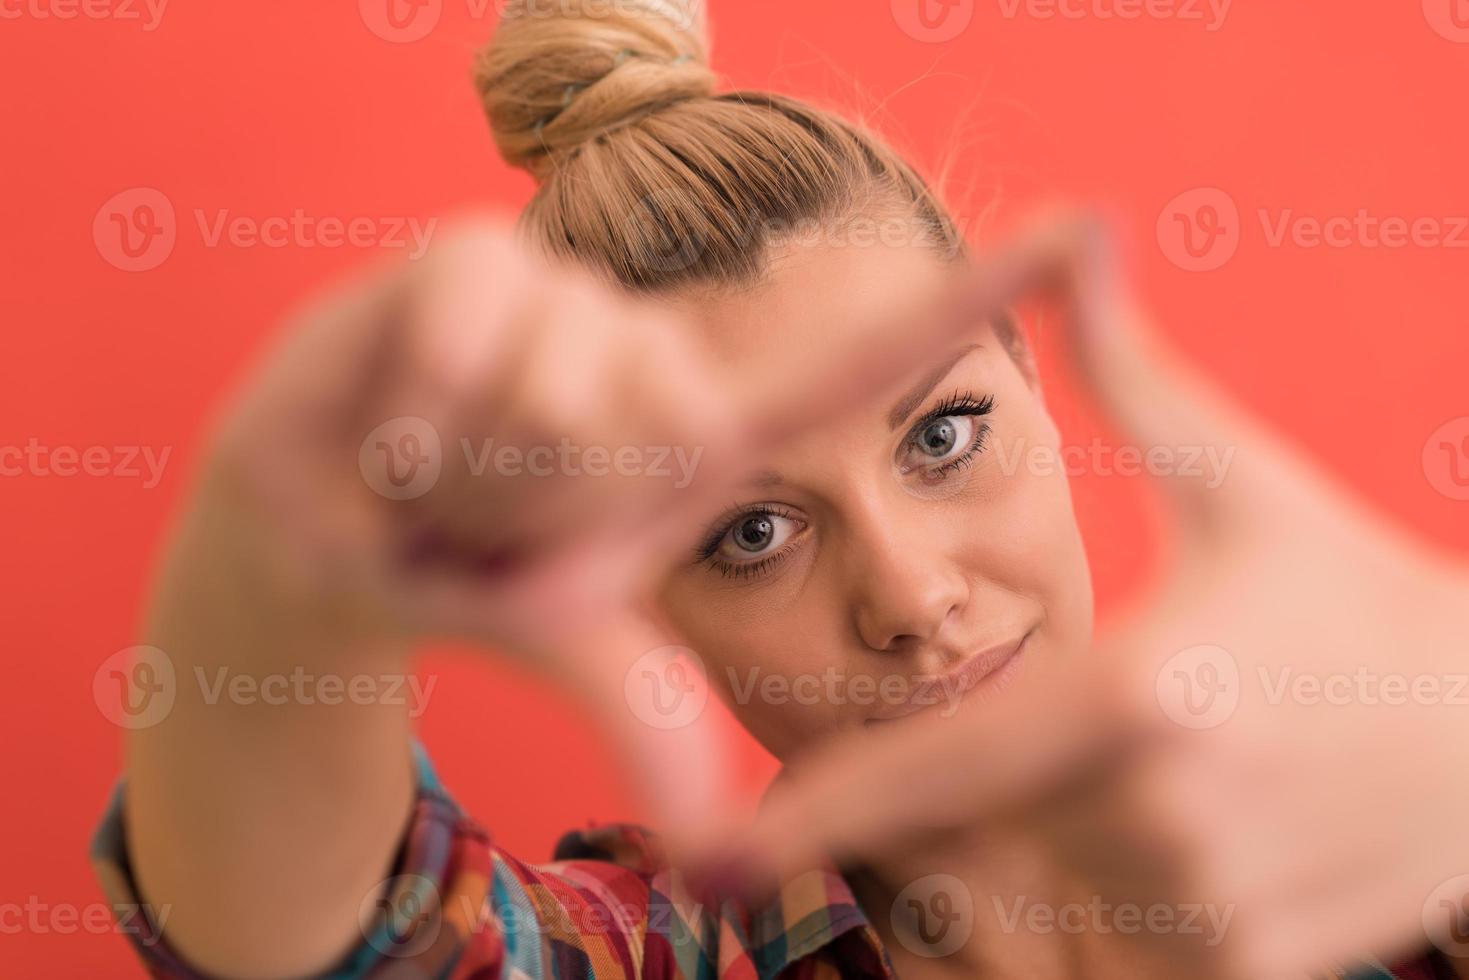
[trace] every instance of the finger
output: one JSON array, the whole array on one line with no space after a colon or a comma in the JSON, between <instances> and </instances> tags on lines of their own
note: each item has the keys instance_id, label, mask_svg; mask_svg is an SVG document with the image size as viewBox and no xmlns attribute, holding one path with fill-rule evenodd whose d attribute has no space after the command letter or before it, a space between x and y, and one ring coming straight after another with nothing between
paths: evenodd
<instances>
[{"instance_id":1,"label":"finger","mask_svg":"<svg viewBox=\"0 0 1469 980\"><path fill-rule=\"evenodd\" d=\"M463 568L430 563L399 574L387 594L406 605L399 616L450 637L493 637L500 651L520 656L579 699L612 742L663 825L696 825L725 810L730 794L729 768L722 761L723 740L717 711L697 655L673 645L636 607L625 580L639 571L626 549L611 548L608 540L591 540L566 553L547 555L511 576L478 576Z\"/></svg>"},{"instance_id":2,"label":"finger","mask_svg":"<svg viewBox=\"0 0 1469 980\"><path fill-rule=\"evenodd\" d=\"M1024 814L1046 806L1126 749L1140 734L1121 724L1098 695L1103 667L1068 665L1067 675L1051 677L1039 672L1015 685L1005 699L979 713L898 723L903 728L849 735L797 762L768 794L754 823L741 829L714 823L675 837L675 845L693 870L755 889L793 877L829 860L852 861L915 844L929 835L981 826L985 821L1025 819Z\"/></svg>"},{"instance_id":3,"label":"finger","mask_svg":"<svg viewBox=\"0 0 1469 980\"><path fill-rule=\"evenodd\" d=\"M927 366L980 325L1005 318L1016 301L1033 296L1051 294L1067 284L1093 234L1091 221L1081 215L1048 221L1002 247L955 266L943 282L900 311L879 314L852 325L848 340L839 350L819 350L808 358L794 360L784 368L735 385L740 402L748 409L751 438L761 444L777 442L840 413L914 371Z\"/></svg>"},{"instance_id":4,"label":"finger","mask_svg":"<svg viewBox=\"0 0 1469 980\"><path fill-rule=\"evenodd\" d=\"M733 780L709 685L695 653L672 645L643 617L631 613L597 625L594 633L572 638L566 651L565 668L577 675L577 683L619 749L617 755L630 766L632 778L652 807L660 826L698 826L729 810Z\"/></svg>"},{"instance_id":5,"label":"finger","mask_svg":"<svg viewBox=\"0 0 1469 980\"><path fill-rule=\"evenodd\" d=\"M1274 437L1179 354L1160 334L1117 269L1116 245L1103 227L1095 225L1070 255L1060 285L1066 345L1079 376L1127 441L1147 460L1155 450L1172 460L1197 460L1197 464L1150 470L1165 488L1186 531L1218 530L1236 523L1229 518L1255 512L1254 503L1285 492L1291 457Z\"/></svg>"}]
</instances>

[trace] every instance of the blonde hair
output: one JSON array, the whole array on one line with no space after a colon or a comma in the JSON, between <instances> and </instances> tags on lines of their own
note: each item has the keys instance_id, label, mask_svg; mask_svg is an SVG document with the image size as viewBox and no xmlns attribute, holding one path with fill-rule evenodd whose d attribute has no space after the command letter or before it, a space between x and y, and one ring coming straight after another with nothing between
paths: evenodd
<instances>
[{"instance_id":1,"label":"blonde hair","mask_svg":"<svg viewBox=\"0 0 1469 980\"><path fill-rule=\"evenodd\" d=\"M815 223L896 216L941 254L954 258L964 250L953 221L926 183L881 138L833 114L780 95L746 91L720 93L708 60L708 39L700 0L510 0L492 42L476 62L475 81L504 160L535 175L541 186L521 218L524 234L553 256L571 259L637 292L661 292L698 284L743 286L761 277L773 240Z\"/></svg>"}]
</instances>

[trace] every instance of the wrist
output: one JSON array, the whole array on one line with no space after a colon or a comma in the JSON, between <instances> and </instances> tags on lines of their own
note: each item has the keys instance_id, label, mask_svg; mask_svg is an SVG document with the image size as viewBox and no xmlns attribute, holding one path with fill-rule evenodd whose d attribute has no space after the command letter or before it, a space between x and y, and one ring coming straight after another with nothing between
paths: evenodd
<instances>
[{"instance_id":1,"label":"wrist","mask_svg":"<svg viewBox=\"0 0 1469 980\"><path fill-rule=\"evenodd\" d=\"M411 651L410 639L365 601L358 591L332 581L327 568L312 568L301 551L266 519L238 485L210 473L172 536L155 584L143 641L184 659L245 664L266 668L329 666L348 658L401 666Z\"/></svg>"}]
</instances>

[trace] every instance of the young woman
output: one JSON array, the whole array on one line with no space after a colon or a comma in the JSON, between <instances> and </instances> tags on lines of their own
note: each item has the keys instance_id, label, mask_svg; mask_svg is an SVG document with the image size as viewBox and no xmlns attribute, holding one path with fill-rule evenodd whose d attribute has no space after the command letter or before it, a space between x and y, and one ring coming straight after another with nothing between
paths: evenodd
<instances>
[{"instance_id":1,"label":"young woman","mask_svg":"<svg viewBox=\"0 0 1469 980\"><path fill-rule=\"evenodd\" d=\"M830 114L774 94L717 93L697 10L649 3L512 5L478 71L479 84L502 154L541 179L516 241L494 225L471 225L416 266L363 282L307 314L223 421L158 585L146 641L182 681L168 717L130 735L127 780L97 839L97 863L114 901L143 903L138 947L157 976L916 977L1291 976L1358 953L1415 955L1426 945L1419 914L1434 885L1460 871L1465 792L1444 774L1464 761L1464 722L1419 712L1381 732L1348 708L1326 718L1244 700L1228 723L1195 731L1163 695L1158 664L1207 643L1247 678L1256 664L1376 663L1443 672L1464 635L1465 570L1407 543L1190 380L1142 332L1115 290L1097 234L1083 223L1056 224L984 260L972 260L931 190L875 136ZM262 705L204 695L194 675L401 674L417 641L462 636L536 663L588 698L637 758L698 876L674 871L660 839L629 827L571 834L544 868L508 856L440 788L399 703ZM1091 584L1063 473L1023 461L1060 448L1022 337L1004 310L1030 292L1066 306L1083 366L1120 422L1147 446L1234 446L1239 461L1221 488L1172 478L1184 555L1167 591L1101 650L1093 643ZM711 830L699 726L660 725L659 647L688 645L753 735L790 766L747 838ZM1044 929L1025 911L1119 906L1189 912L1194 927ZM478 477L457 461L459 444L487 439L524 453L518 471ZM665 446L698 463L692 481L656 476L616 450ZM551 458L560 445L610 448L605 477ZM816 696L771 696L768 678ZM1438 959L1401 975L1451 975Z\"/></svg>"}]
</instances>

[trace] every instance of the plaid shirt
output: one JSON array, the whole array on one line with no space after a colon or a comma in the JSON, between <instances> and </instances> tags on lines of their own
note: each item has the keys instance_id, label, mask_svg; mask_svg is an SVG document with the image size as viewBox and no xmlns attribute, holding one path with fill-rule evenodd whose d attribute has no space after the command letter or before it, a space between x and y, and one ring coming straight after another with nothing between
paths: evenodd
<instances>
[{"instance_id":1,"label":"plaid shirt","mask_svg":"<svg viewBox=\"0 0 1469 980\"><path fill-rule=\"evenodd\" d=\"M633 826L612 826L569 834L559 843L552 863L532 867L503 852L445 793L420 749L418 803L395 870L378 901L366 903L359 921L364 942L329 975L330 980L446 978L563 980L592 977L602 980L643 977L665 980L813 980L895 977L882 942L836 869L816 870L784 884L777 899L755 910L731 900L692 894L684 878L668 868L656 837ZM122 826L121 785L92 844L92 858L105 892L152 976L166 980L201 978L168 948L159 919L138 897L131 879ZM1451 980L1453 973L1438 957L1396 970L1369 968L1350 974L1353 980Z\"/></svg>"}]
</instances>

